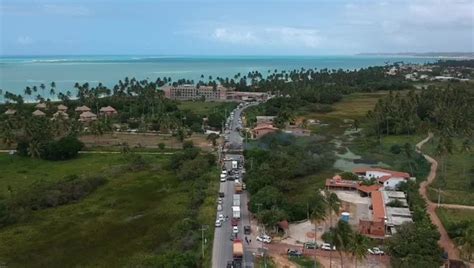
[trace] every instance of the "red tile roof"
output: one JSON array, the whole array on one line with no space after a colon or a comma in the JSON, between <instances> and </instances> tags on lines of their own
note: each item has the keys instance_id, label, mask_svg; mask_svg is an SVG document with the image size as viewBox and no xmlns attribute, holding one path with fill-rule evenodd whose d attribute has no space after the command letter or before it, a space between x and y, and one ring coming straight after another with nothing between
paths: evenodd
<instances>
[{"instance_id":1,"label":"red tile roof","mask_svg":"<svg viewBox=\"0 0 474 268\"><path fill-rule=\"evenodd\" d=\"M377 191L383 186L379 185L375 184L376 185L369 185L371 186L363 185L359 185L358 190L368 194L369 193L374 192L372 191Z\"/></svg>"},{"instance_id":2,"label":"red tile roof","mask_svg":"<svg viewBox=\"0 0 474 268\"><path fill-rule=\"evenodd\" d=\"M335 177L336 178L330 179L326 179L326 184L324 184L328 187L342 187L353 188L354 190L358 187L360 182L358 181L345 180L339 179Z\"/></svg>"},{"instance_id":3,"label":"red tile roof","mask_svg":"<svg viewBox=\"0 0 474 268\"><path fill-rule=\"evenodd\" d=\"M381 192L379 191L373 191L371 195L373 214L373 221L384 221L385 217L385 207L383 197Z\"/></svg>"}]
</instances>

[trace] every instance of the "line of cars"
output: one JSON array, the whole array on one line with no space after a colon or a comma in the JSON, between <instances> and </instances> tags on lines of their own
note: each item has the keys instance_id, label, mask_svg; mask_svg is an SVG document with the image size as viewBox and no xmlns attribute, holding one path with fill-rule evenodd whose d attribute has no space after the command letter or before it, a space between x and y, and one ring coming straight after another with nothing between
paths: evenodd
<instances>
[{"instance_id":1,"label":"line of cars","mask_svg":"<svg viewBox=\"0 0 474 268\"><path fill-rule=\"evenodd\" d=\"M320 245L314 242L307 242L305 243L304 244L304 248L309 249L319 249L327 251L336 251L336 247L332 245L329 243L323 243ZM382 250L378 247L368 248L368 253L372 255L383 255L385 254L383 250Z\"/></svg>"}]
</instances>

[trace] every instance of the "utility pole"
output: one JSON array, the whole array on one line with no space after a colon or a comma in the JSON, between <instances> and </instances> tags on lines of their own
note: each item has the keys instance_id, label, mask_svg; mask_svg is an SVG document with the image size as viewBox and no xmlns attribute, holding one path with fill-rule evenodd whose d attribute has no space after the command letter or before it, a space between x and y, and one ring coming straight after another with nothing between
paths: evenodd
<instances>
[{"instance_id":1,"label":"utility pole","mask_svg":"<svg viewBox=\"0 0 474 268\"><path fill-rule=\"evenodd\" d=\"M440 205L440 193L441 191L439 187L438 188L438 201L437 206L439 209Z\"/></svg>"},{"instance_id":2,"label":"utility pole","mask_svg":"<svg viewBox=\"0 0 474 268\"><path fill-rule=\"evenodd\" d=\"M201 229L199 230L201 230L202 240L202 258L204 261L204 246L205 242L204 237L204 231L208 229L208 226L206 225L201 225Z\"/></svg>"}]
</instances>

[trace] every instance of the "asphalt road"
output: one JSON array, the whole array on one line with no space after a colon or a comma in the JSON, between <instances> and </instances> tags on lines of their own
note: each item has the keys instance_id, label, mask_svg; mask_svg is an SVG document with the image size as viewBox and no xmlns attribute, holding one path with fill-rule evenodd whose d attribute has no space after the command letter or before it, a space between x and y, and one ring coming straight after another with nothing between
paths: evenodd
<instances>
[{"instance_id":1,"label":"asphalt road","mask_svg":"<svg viewBox=\"0 0 474 268\"><path fill-rule=\"evenodd\" d=\"M216 213L221 214L230 218L223 223L221 227L216 227L214 237L213 247L212 268L225 268L228 261L232 261L233 257L233 243L230 239L232 232L231 217L232 219L232 206L234 190L234 181L228 181L220 183L220 191L225 193L223 204L223 210ZM253 267L253 260L252 253L245 246L246 244L244 239L243 228L244 225L250 225L250 220L249 213L247 209L247 203L248 197L245 190L241 195L241 218L238 225L239 229L238 238L243 240L244 246L244 254L243 267ZM236 128L239 127L238 121L241 115L242 109L235 110L233 119L229 126L230 133L228 134L229 138L229 143L239 146L242 146L243 140ZM240 154L225 154L224 158L239 160L243 160L243 156Z\"/></svg>"}]
</instances>

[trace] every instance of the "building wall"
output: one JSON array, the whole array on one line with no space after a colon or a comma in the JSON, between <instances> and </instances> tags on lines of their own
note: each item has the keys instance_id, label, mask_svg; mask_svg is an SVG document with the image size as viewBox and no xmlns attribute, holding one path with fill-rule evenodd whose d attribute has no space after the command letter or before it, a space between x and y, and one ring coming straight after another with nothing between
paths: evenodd
<instances>
[{"instance_id":1,"label":"building wall","mask_svg":"<svg viewBox=\"0 0 474 268\"><path fill-rule=\"evenodd\" d=\"M368 220L360 220L359 223L359 232L363 234L377 236L385 236L385 226L383 222L379 221L376 222Z\"/></svg>"},{"instance_id":2,"label":"building wall","mask_svg":"<svg viewBox=\"0 0 474 268\"><path fill-rule=\"evenodd\" d=\"M405 181L405 179L403 178L399 178L393 177L384 182L383 186L385 187L383 188L388 188L395 189L398 184Z\"/></svg>"},{"instance_id":3,"label":"building wall","mask_svg":"<svg viewBox=\"0 0 474 268\"><path fill-rule=\"evenodd\" d=\"M391 174L383 172L377 171L367 171L366 173L366 177L369 178L378 178L384 176L389 175Z\"/></svg>"},{"instance_id":4,"label":"building wall","mask_svg":"<svg viewBox=\"0 0 474 268\"><path fill-rule=\"evenodd\" d=\"M267 128L269 129L264 129L254 130L254 135L256 139L258 139L267 134L272 133L277 131L274 129Z\"/></svg>"}]
</instances>

